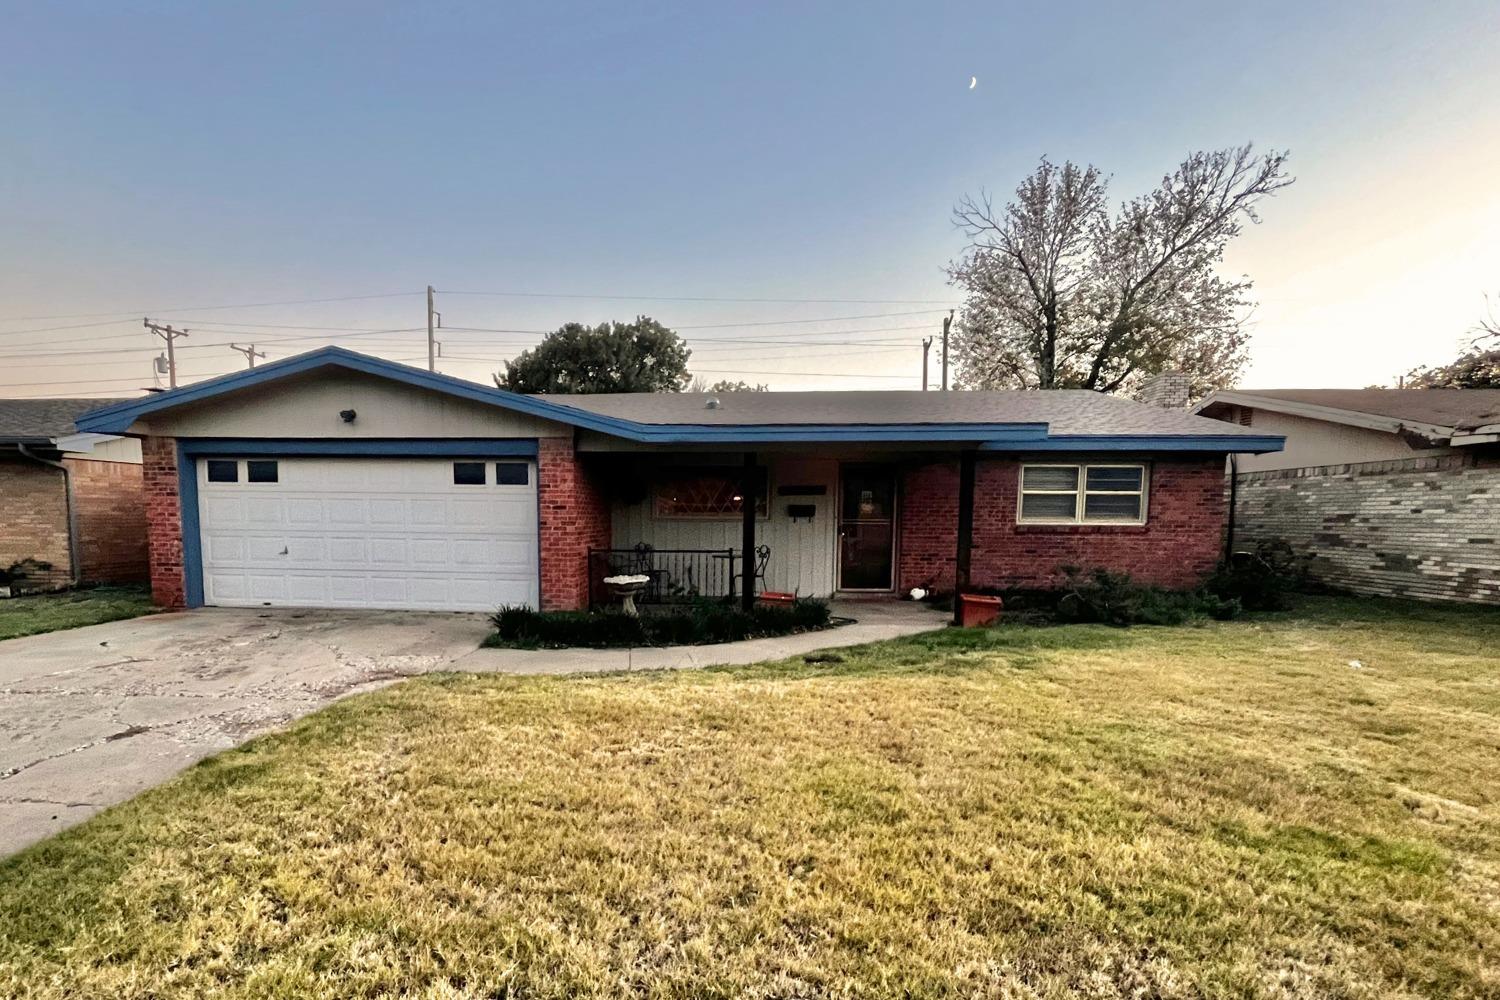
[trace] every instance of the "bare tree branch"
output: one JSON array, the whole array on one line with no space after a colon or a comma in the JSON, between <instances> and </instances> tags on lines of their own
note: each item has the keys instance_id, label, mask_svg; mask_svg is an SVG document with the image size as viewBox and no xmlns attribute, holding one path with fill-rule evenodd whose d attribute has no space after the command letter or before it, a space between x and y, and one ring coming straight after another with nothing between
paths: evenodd
<instances>
[{"instance_id":1,"label":"bare tree branch","mask_svg":"<svg viewBox=\"0 0 1500 1000\"><path fill-rule=\"evenodd\" d=\"M1292 182L1285 172L1286 154L1274 151L1258 157L1249 146L1191 154L1152 191L1108 211L1104 178L1096 168L1042 162L1017 188L1015 198L998 213L988 193L963 198L954 209L954 222L971 240L962 258L948 267L949 278L968 292L958 348L960 384L977 386L1033 384L1044 388L1083 387L1109 392L1126 390L1141 378L1172 366L1187 371L1201 391L1230 384L1245 362L1248 279L1226 280L1217 273L1225 248L1247 221L1257 223L1256 204Z\"/></svg>"}]
</instances>

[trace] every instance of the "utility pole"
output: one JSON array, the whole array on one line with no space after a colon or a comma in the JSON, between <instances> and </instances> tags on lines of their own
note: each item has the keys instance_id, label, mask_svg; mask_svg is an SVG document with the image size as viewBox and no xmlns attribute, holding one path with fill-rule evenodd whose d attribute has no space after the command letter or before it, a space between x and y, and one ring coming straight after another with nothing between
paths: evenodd
<instances>
[{"instance_id":1,"label":"utility pole","mask_svg":"<svg viewBox=\"0 0 1500 1000\"><path fill-rule=\"evenodd\" d=\"M265 359L265 352L257 351L254 344L251 344L246 347L241 347L236 344L232 343L228 346L233 350L245 355L248 362L248 367L253 369L257 358Z\"/></svg>"},{"instance_id":2,"label":"utility pole","mask_svg":"<svg viewBox=\"0 0 1500 1000\"><path fill-rule=\"evenodd\" d=\"M428 352L428 369L432 372L436 372L436 363L437 351L435 341L435 329L440 327L440 314L434 310L434 297L435 291L432 285L428 285L426 290L427 294L427 330Z\"/></svg>"},{"instance_id":3,"label":"utility pole","mask_svg":"<svg viewBox=\"0 0 1500 1000\"><path fill-rule=\"evenodd\" d=\"M928 391L929 385L929 351L933 340L933 336L927 336L922 342L922 376L921 387L922 391Z\"/></svg>"},{"instance_id":4,"label":"utility pole","mask_svg":"<svg viewBox=\"0 0 1500 1000\"><path fill-rule=\"evenodd\" d=\"M175 330L172 326L154 323L147 318L143 318L143 325L157 335L163 338L166 343L169 384L169 388L177 388L177 383L174 343L176 338L188 336L188 330Z\"/></svg>"},{"instance_id":5,"label":"utility pole","mask_svg":"<svg viewBox=\"0 0 1500 1000\"><path fill-rule=\"evenodd\" d=\"M949 340L950 330L955 311L950 309L949 315L943 319L941 352L942 390L948 392L949 384L948 374L949 368Z\"/></svg>"}]
</instances>

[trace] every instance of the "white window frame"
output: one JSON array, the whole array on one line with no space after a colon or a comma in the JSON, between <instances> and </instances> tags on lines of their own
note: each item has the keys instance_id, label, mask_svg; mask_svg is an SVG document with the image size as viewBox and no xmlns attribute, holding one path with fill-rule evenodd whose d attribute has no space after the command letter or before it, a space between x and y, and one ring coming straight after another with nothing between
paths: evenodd
<instances>
[{"instance_id":1,"label":"white window frame","mask_svg":"<svg viewBox=\"0 0 1500 1000\"><path fill-rule=\"evenodd\" d=\"M1045 525L1138 526L1147 524L1148 514L1150 473L1148 464L1139 462L1096 462L1092 463L1021 463L1018 471L1016 519L1018 525ZM1130 520L1089 518L1085 517L1087 497L1091 494L1087 487L1088 470L1128 468L1140 470L1140 491L1092 491L1098 495L1138 495L1140 499L1140 514L1138 519ZM1027 494L1044 495L1074 495L1074 514L1073 518L1024 518L1024 499ZM1077 470L1077 486L1075 490L1029 490L1025 488L1025 472L1027 468L1069 468Z\"/></svg>"}]
</instances>

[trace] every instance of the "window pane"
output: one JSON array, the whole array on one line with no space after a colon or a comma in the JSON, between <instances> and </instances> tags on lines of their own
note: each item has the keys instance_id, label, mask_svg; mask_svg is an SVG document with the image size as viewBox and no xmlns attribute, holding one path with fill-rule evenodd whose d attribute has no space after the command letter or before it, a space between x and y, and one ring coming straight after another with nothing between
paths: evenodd
<instances>
[{"instance_id":1,"label":"window pane","mask_svg":"<svg viewBox=\"0 0 1500 1000\"><path fill-rule=\"evenodd\" d=\"M1041 494L1030 493L1022 495L1022 520L1073 520L1075 516L1076 494Z\"/></svg>"},{"instance_id":2,"label":"window pane","mask_svg":"<svg viewBox=\"0 0 1500 1000\"><path fill-rule=\"evenodd\" d=\"M1140 521L1141 505L1141 496L1133 494L1100 493L1087 495L1085 503L1085 520L1124 521Z\"/></svg>"},{"instance_id":3,"label":"window pane","mask_svg":"<svg viewBox=\"0 0 1500 1000\"><path fill-rule=\"evenodd\" d=\"M1143 470L1139 467L1089 467L1087 474L1087 490L1091 492L1102 491L1110 491L1140 492L1141 488Z\"/></svg>"},{"instance_id":4,"label":"window pane","mask_svg":"<svg viewBox=\"0 0 1500 1000\"><path fill-rule=\"evenodd\" d=\"M486 480L485 475L485 462L454 462L453 467L453 481L455 485L484 485Z\"/></svg>"},{"instance_id":5,"label":"window pane","mask_svg":"<svg viewBox=\"0 0 1500 1000\"><path fill-rule=\"evenodd\" d=\"M717 473L674 472L659 481L655 488L655 512L658 517L677 517L731 518L740 516L743 509L738 474ZM767 508L767 480L762 469L758 474L760 490L755 502L757 516L764 516Z\"/></svg>"},{"instance_id":6,"label":"window pane","mask_svg":"<svg viewBox=\"0 0 1500 1000\"><path fill-rule=\"evenodd\" d=\"M207 460L207 478L209 482L238 482L238 462L233 460Z\"/></svg>"},{"instance_id":7,"label":"window pane","mask_svg":"<svg viewBox=\"0 0 1500 1000\"><path fill-rule=\"evenodd\" d=\"M1051 490L1072 491L1077 489L1078 481L1078 469L1074 467L1042 466L1025 466L1023 470L1023 490Z\"/></svg>"},{"instance_id":8,"label":"window pane","mask_svg":"<svg viewBox=\"0 0 1500 1000\"><path fill-rule=\"evenodd\" d=\"M251 483L278 483L278 462L271 460L249 460L247 464L247 480Z\"/></svg>"},{"instance_id":9,"label":"window pane","mask_svg":"<svg viewBox=\"0 0 1500 1000\"><path fill-rule=\"evenodd\" d=\"M496 466L496 485L527 485L529 481L529 467L527 463L521 462L498 462Z\"/></svg>"}]
</instances>

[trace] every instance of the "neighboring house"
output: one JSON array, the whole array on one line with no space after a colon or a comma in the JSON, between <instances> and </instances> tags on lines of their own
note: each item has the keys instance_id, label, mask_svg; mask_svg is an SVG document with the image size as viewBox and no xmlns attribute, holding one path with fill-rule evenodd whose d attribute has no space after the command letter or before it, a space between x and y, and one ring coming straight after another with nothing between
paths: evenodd
<instances>
[{"instance_id":1,"label":"neighboring house","mask_svg":"<svg viewBox=\"0 0 1500 1000\"><path fill-rule=\"evenodd\" d=\"M1234 524L1237 549L1268 539L1282 539L1308 558L1311 572L1323 582L1361 593L1500 604L1500 390L1459 389L1220 390L1200 402L1193 411L1257 432L1286 436L1283 451L1235 457Z\"/></svg>"},{"instance_id":2,"label":"neighboring house","mask_svg":"<svg viewBox=\"0 0 1500 1000\"><path fill-rule=\"evenodd\" d=\"M810 595L892 594L914 587L1046 586L1058 581L1058 565L1105 566L1166 587L1194 585L1218 562L1225 528L1224 460L1227 453L1275 450L1282 438L1094 392L837 392L524 396L333 347L106 408L79 418L80 430L143 438L154 593L162 605L306 606L486 610L507 602L555 609L585 606L603 574L634 565L653 575L653 587L744 595L747 568L757 588ZM741 555L768 546L764 567Z\"/></svg>"},{"instance_id":3,"label":"neighboring house","mask_svg":"<svg viewBox=\"0 0 1500 1000\"><path fill-rule=\"evenodd\" d=\"M106 399L0 399L0 569L28 558L51 564L50 570L32 575L29 582L47 588L81 582L144 582L148 577L140 442L128 438L75 432L74 417L108 403Z\"/></svg>"}]
</instances>

